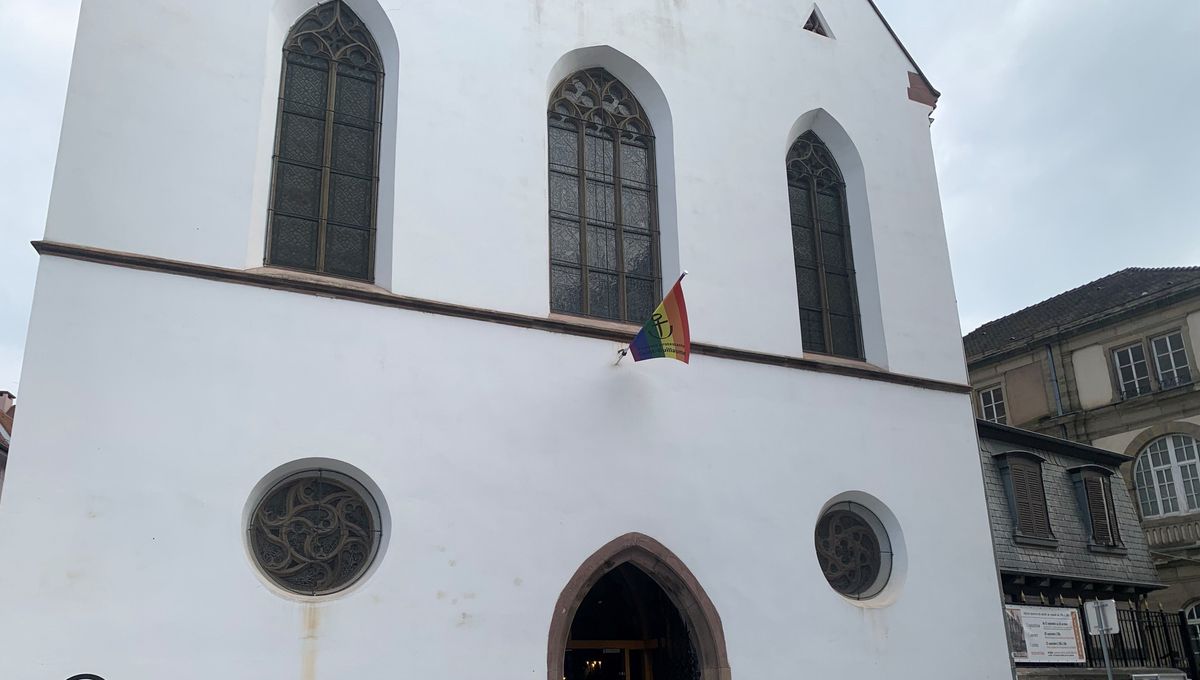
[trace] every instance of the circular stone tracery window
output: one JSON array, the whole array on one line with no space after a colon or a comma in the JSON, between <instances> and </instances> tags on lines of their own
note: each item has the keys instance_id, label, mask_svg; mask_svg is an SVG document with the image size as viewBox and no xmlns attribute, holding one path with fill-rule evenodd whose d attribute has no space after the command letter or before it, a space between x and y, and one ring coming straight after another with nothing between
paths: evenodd
<instances>
[{"instance_id":1,"label":"circular stone tracery window","mask_svg":"<svg viewBox=\"0 0 1200 680\"><path fill-rule=\"evenodd\" d=\"M816 525L815 542L818 561L828 582L837 592L850 599L861 600L870 598L880 593L887 583L891 573L892 551L888 536L878 517L864 506L850 501L842 501L827 508Z\"/></svg>"},{"instance_id":2,"label":"circular stone tracery window","mask_svg":"<svg viewBox=\"0 0 1200 680\"><path fill-rule=\"evenodd\" d=\"M251 553L259 568L276 585L294 593L311 596L329 594L346 588L362 577L372 563L379 546L381 533L378 507L367 491L350 477L328 470L311 470L291 475L273 486L265 493L252 514L249 529Z\"/></svg>"}]
</instances>

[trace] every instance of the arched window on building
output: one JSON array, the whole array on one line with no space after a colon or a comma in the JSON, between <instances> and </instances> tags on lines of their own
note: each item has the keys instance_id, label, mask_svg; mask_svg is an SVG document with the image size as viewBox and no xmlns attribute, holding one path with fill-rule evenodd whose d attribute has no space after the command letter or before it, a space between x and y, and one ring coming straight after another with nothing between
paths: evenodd
<instances>
[{"instance_id":1,"label":"arched window on building","mask_svg":"<svg viewBox=\"0 0 1200 680\"><path fill-rule=\"evenodd\" d=\"M377 45L362 21L340 0L318 4L295 24L285 40L267 238L265 264L362 280L372 280L375 242L383 68Z\"/></svg>"},{"instance_id":2,"label":"arched window on building","mask_svg":"<svg viewBox=\"0 0 1200 680\"><path fill-rule=\"evenodd\" d=\"M1196 656L1200 659L1200 601L1191 603L1184 608L1189 634L1192 642L1192 648Z\"/></svg>"},{"instance_id":3,"label":"arched window on building","mask_svg":"<svg viewBox=\"0 0 1200 680\"><path fill-rule=\"evenodd\" d=\"M798 138L788 151L786 163L796 276L803 347L803 351L860 359L864 357L861 326L844 183L841 172L826 145L814 132L808 131Z\"/></svg>"},{"instance_id":4,"label":"arched window on building","mask_svg":"<svg viewBox=\"0 0 1200 680\"><path fill-rule=\"evenodd\" d=\"M548 109L550 223L550 303L552 311L620 321L643 322L652 312L661 295L654 138L649 119L630 90L603 68L591 68L570 75L555 88Z\"/></svg>"},{"instance_id":5,"label":"arched window on building","mask_svg":"<svg viewBox=\"0 0 1200 680\"><path fill-rule=\"evenodd\" d=\"M1198 465L1196 440L1185 434L1171 434L1155 440L1142 450L1135 465L1134 478L1139 504L1143 518L1200 511L1200 469Z\"/></svg>"}]
</instances>

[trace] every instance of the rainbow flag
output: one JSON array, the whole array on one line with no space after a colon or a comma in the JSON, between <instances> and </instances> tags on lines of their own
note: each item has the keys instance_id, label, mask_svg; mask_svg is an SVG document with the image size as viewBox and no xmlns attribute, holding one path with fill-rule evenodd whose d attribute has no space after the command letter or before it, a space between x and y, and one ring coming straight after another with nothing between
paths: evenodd
<instances>
[{"instance_id":1,"label":"rainbow flag","mask_svg":"<svg viewBox=\"0 0 1200 680\"><path fill-rule=\"evenodd\" d=\"M630 344L629 349L636 361L654 358L673 358L688 364L690 353L690 334L686 308L681 283L688 272L684 271L666 296Z\"/></svg>"}]
</instances>

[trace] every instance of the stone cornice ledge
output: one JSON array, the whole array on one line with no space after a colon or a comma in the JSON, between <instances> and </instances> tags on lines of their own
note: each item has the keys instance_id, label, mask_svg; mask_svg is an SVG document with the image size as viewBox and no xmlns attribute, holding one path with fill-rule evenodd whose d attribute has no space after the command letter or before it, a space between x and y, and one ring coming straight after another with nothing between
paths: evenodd
<instances>
[{"instance_id":1,"label":"stone cornice ledge","mask_svg":"<svg viewBox=\"0 0 1200 680\"><path fill-rule=\"evenodd\" d=\"M544 318L398 295L373 285L269 268L240 270L45 240L31 242L38 254L123 267L327 297L415 311L624 343L629 342L636 331L634 327L574 318L557 314ZM968 385L889 372L866 363L829 359L799 358L694 342L691 349L694 354L745 362L840 375L951 393L969 394L972 389Z\"/></svg>"}]
</instances>

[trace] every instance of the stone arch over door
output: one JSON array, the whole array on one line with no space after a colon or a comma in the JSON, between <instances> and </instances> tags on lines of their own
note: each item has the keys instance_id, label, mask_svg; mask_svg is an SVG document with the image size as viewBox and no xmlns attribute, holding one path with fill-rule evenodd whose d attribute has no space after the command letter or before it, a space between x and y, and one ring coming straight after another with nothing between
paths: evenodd
<instances>
[{"instance_id":1,"label":"stone arch over door","mask_svg":"<svg viewBox=\"0 0 1200 680\"><path fill-rule=\"evenodd\" d=\"M722 625L715 607L694 575L680 559L660 542L644 534L633 532L614 539L587 558L567 583L556 603L550 626L548 652L548 680L562 680L565 654L572 624L580 605L591 589L604 575L623 564L633 565L650 577L667 595L684 620L698 658L701 680L729 680L731 676Z\"/></svg>"}]
</instances>

